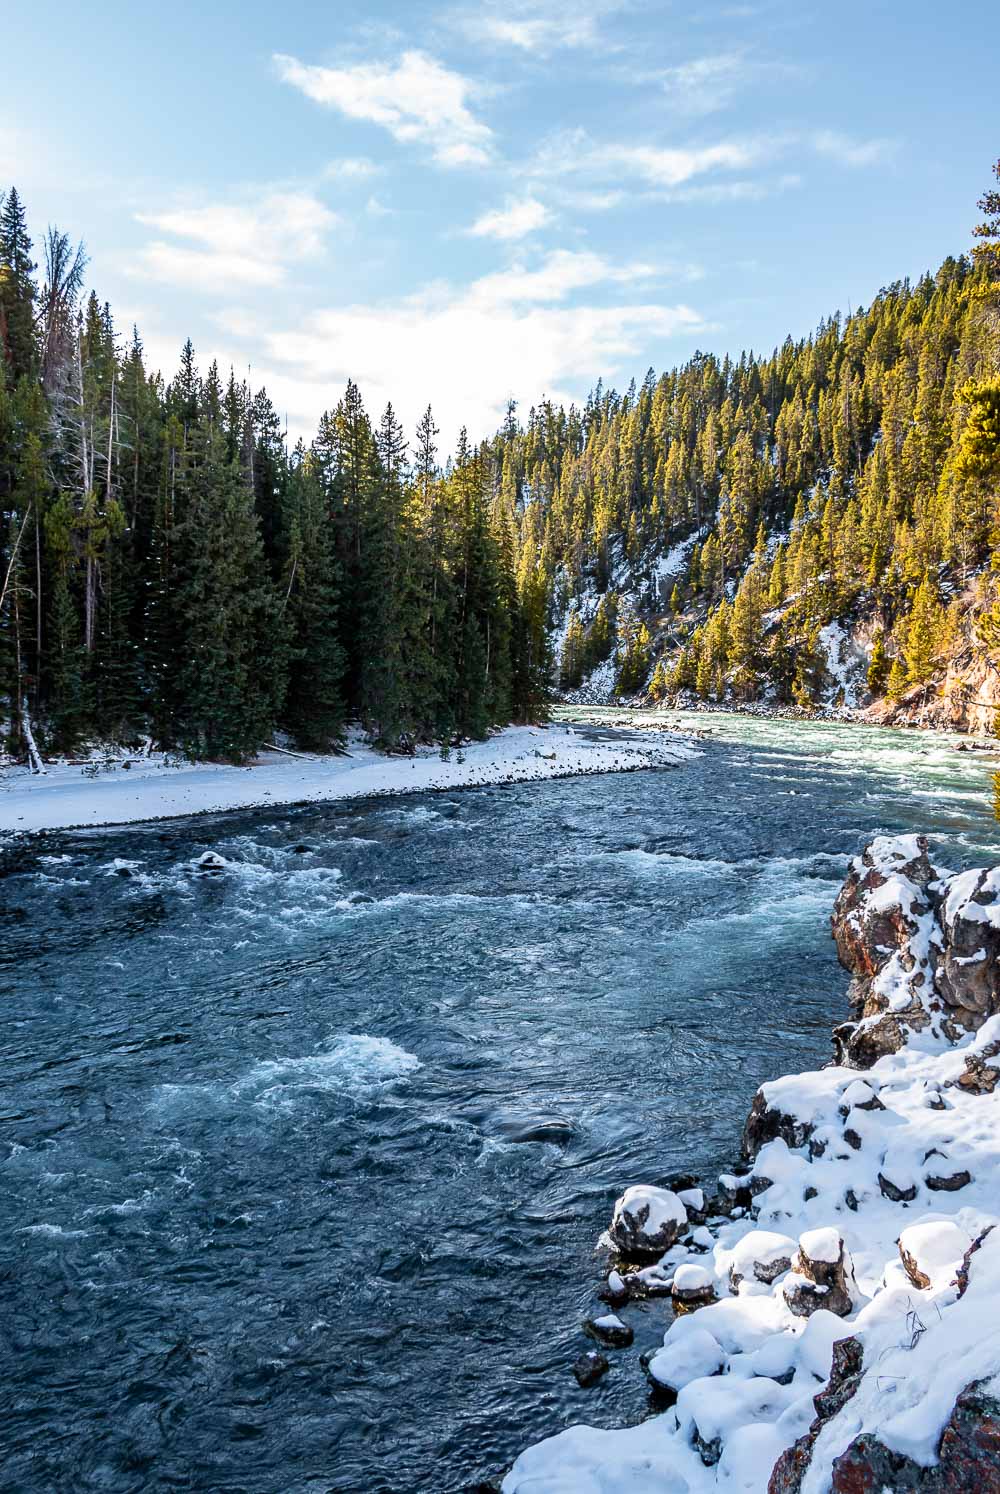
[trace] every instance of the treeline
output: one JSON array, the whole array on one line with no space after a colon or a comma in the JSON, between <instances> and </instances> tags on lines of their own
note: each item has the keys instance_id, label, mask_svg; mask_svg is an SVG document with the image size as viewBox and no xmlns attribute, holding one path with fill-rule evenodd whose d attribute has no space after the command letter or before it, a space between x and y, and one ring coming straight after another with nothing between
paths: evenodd
<instances>
[{"instance_id":1,"label":"treeline","mask_svg":"<svg viewBox=\"0 0 1000 1494\"><path fill-rule=\"evenodd\" d=\"M979 204L986 215L973 256L947 260L936 275L888 286L867 309L823 322L814 336L785 343L767 358L745 354L736 361L698 354L686 365L618 395L598 387L581 410L542 404L524 430L509 429L502 449L503 481L530 503L522 508L558 611L569 617L560 664L562 686L568 689L609 652L605 616L581 616L596 594L630 593L643 618L618 605L619 692L690 690L704 696L753 698L763 693L808 705L825 685L821 630L837 618L864 616L872 621L871 688L898 693L929 678L972 612L979 645L1000 634L991 562L998 548L997 499L1000 482L1000 192L992 191ZM658 578L657 561L672 550L677 557L666 592Z\"/></svg>"},{"instance_id":2,"label":"treeline","mask_svg":"<svg viewBox=\"0 0 1000 1494\"><path fill-rule=\"evenodd\" d=\"M126 741L147 733L161 745L201 757L244 759L282 728L303 749L335 746L348 719L359 719L376 743L391 750L486 735L491 727L543 712L549 684L548 592L514 495L503 482L501 441L472 446L463 431L453 460L442 471L430 407L421 421L412 453L391 405L374 424L354 384L322 419L315 440L290 452L268 396L212 366L200 373L189 341L169 384L147 368L138 332L122 341L107 304L82 297L86 260L65 235L50 229L43 244L44 276L39 281L22 203L13 189L0 202L0 745L19 758L96 739Z\"/></svg>"}]
</instances>

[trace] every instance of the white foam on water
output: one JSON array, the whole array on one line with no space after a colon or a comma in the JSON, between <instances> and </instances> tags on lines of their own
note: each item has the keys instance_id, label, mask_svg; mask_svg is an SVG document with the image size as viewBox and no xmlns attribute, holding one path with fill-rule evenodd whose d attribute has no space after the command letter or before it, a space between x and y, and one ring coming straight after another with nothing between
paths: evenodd
<instances>
[{"instance_id":1,"label":"white foam on water","mask_svg":"<svg viewBox=\"0 0 1000 1494\"><path fill-rule=\"evenodd\" d=\"M693 857L665 851L657 852L637 848L598 854L597 859L609 860L629 867L640 874L680 873L686 876L694 874L729 875L737 869L735 864L716 859Z\"/></svg>"},{"instance_id":2,"label":"white foam on water","mask_svg":"<svg viewBox=\"0 0 1000 1494\"><path fill-rule=\"evenodd\" d=\"M252 1096L254 1104L272 1107L293 1104L303 1091L318 1090L361 1097L403 1078L422 1067L418 1057L387 1039L366 1034L343 1034L326 1052L261 1061L231 1087L236 1097Z\"/></svg>"},{"instance_id":3,"label":"white foam on water","mask_svg":"<svg viewBox=\"0 0 1000 1494\"><path fill-rule=\"evenodd\" d=\"M56 1224L44 1223L39 1223L19 1228L15 1233L53 1238L68 1239L85 1237L89 1231L76 1229L69 1229Z\"/></svg>"}]
</instances>

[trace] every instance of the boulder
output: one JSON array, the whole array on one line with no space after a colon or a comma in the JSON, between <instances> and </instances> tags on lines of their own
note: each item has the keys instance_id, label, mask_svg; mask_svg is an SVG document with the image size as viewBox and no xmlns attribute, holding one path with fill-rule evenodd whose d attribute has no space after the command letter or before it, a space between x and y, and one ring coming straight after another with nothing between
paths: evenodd
<instances>
[{"instance_id":1,"label":"boulder","mask_svg":"<svg viewBox=\"0 0 1000 1494\"><path fill-rule=\"evenodd\" d=\"M928 842L924 836L877 837L851 863L847 879L837 897L832 917L832 931L841 964L856 977L868 982L882 970L894 952L904 947L918 928L917 919L931 909L926 890L938 877L927 856Z\"/></svg>"},{"instance_id":2,"label":"boulder","mask_svg":"<svg viewBox=\"0 0 1000 1494\"><path fill-rule=\"evenodd\" d=\"M923 1221L910 1226L901 1233L898 1243L899 1253L908 1277L918 1289L945 1284L954 1278L972 1244L968 1233L952 1220L943 1219Z\"/></svg>"},{"instance_id":3,"label":"boulder","mask_svg":"<svg viewBox=\"0 0 1000 1494\"><path fill-rule=\"evenodd\" d=\"M766 1097L765 1088L760 1088L754 1097L744 1130L741 1148L743 1158L751 1162L764 1145L775 1139L782 1139L791 1150L804 1146L811 1136L813 1127L809 1124L770 1105ZM720 1183L725 1187L724 1177L720 1177ZM749 1178L746 1183L752 1188Z\"/></svg>"},{"instance_id":4,"label":"boulder","mask_svg":"<svg viewBox=\"0 0 1000 1494\"><path fill-rule=\"evenodd\" d=\"M1000 1010L1000 867L987 870L972 870L947 878L938 918L944 937L944 946L937 962L936 981L938 989L962 1025L976 1028L989 1016Z\"/></svg>"},{"instance_id":5,"label":"boulder","mask_svg":"<svg viewBox=\"0 0 1000 1494\"><path fill-rule=\"evenodd\" d=\"M835 1228L821 1228L804 1233L799 1239L799 1245L792 1269L783 1287L783 1295L790 1310L797 1316L808 1317L820 1308L842 1317L849 1315L853 1307L851 1284L853 1280L853 1267L842 1237Z\"/></svg>"},{"instance_id":6,"label":"boulder","mask_svg":"<svg viewBox=\"0 0 1000 1494\"><path fill-rule=\"evenodd\" d=\"M831 1494L859 1494L870 1490L877 1494L886 1488L916 1494L980 1494L1000 1488L1000 1403L974 1382L959 1395L940 1441L937 1463L927 1468L888 1448L870 1433L860 1436L833 1462Z\"/></svg>"},{"instance_id":7,"label":"boulder","mask_svg":"<svg viewBox=\"0 0 1000 1494\"><path fill-rule=\"evenodd\" d=\"M712 1301L715 1297L714 1276L704 1267L696 1263L687 1262L678 1266L674 1274L672 1286L672 1296L676 1302L686 1305L701 1305Z\"/></svg>"},{"instance_id":8,"label":"boulder","mask_svg":"<svg viewBox=\"0 0 1000 1494\"><path fill-rule=\"evenodd\" d=\"M879 1188L884 1197L898 1203L906 1203L914 1201L918 1192L917 1184L913 1181L908 1172L898 1172L895 1178L880 1171L878 1175Z\"/></svg>"},{"instance_id":9,"label":"boulder","mask_svg":"<svg viewBox=\"0 0 1000 1494\"><path fill-rule=\"evenodd\" d=\"M616 1202L609 1234L614 1246L626 1256L638 1259L657 1259L673 1245L689 1220L683 1204L673 1191L649 1185L639 1185L628 1188Z\"/></svg>"},{"instance_id":10,"label":"boulder","mask_svg":"<svg viewBox=\"0 0 1000 1494\"><path fill-rule=\"evenodd\" d=\"M593 1350L585 1353L577 1359L572 1368L573 1374L582 1388L588 1388L595 1384L610 1369L610 1363L606 1357L598 1351Z\"/></svg>"},{"instance_id":11,"label":"boulder","mask_svg":"<svg viewBox=\"0 0 1000 1494\"><path fill-rule=\"evenodd\" d=\"M632 1328L615 1314L607 1314L597 1318L585 1320L584 1331L606 1346L617 1348L628 1347L633 1341L634 1336Z\"/></svg>"},{"instance_id":12,"label":"boulder","mask_svg":"<svg viewBox=\"0 0 1000 1494\"><path fill-rule=\"evenodd\" d=\"M705 1329L695 1327L690 1319L683 1323L684 1332L668 1331L663 1347L643 1361L648 1379L655 1389L677 1393L694 1380L715 1375L722 1371L726 1362L726 1355L713 1335Z\"/></svg>"}]
</instances>

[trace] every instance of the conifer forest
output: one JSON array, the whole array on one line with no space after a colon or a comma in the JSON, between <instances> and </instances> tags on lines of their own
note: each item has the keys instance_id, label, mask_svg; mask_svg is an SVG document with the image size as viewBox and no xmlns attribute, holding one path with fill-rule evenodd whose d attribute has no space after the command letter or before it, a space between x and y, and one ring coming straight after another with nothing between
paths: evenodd
<instances>
[{"instance_id":1,"label":"conifer forest","mask_svg":"<svg viewBox=\"0 0 1000 1494\"><path fill-rule=\"evenodd\" d=\"M168 375L148 366L139 329L123 329L89 283L85 248L56 227L33 241L26 206L12 185L0 203L0 729L11 757L145 737L191 756L243 761L280 731L302 749L332 748L352 718L385 750L482 737L497 725L540 717L553 690L570 690L610 659L618 697L790 702L807 708L820 697L826 664L819 634L832 621L865 622L870 696L894 700L925 684L962 648L1000 656L1000 614L994 578L1000 431L1000 189L984 193L974 247L917 280L887 285L868 306L823 320L813 335L734 359L703 355L619 393L598 385L581 408L541 402L522 419L513 403L499 432L460 436L454 453L441 453L431 402L414 433L404 431L392 407L369 413L354 383L329 405L312 440L290 446L268 394L213 363L203 369L189 340Z\"/></svg>"}]
</instances>

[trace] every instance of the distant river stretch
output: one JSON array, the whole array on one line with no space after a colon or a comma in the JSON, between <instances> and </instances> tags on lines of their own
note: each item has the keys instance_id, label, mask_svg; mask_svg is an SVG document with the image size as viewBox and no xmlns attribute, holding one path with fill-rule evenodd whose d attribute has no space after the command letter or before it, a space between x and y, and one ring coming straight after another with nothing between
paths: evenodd
<instances>
[{"instance_id":1,"label":"distant river stretch","mask_svg":"<svg viewBox=\"0 0 1000 1494\"><path fill-rule=\"evenodd\" d=\"M579 1419L612 1426L646 1414L638 1354L662 1335L669 1309L663 1301L628 1308L637 1339L596 1389L581 1392L570 1374L600 1271L594 1248L620 1188L683 1168L709 1176L732 1161L752 1091L762 1079L825 1060L846 987L828 935L829 911L848 859L874 831L926 830L939 863L954 867L1000 857L989 805L991 759L923 734L697 715L677 722L708 731L701 756L674 769L43 837L0 879L0 983L3 1004L0 1163L0 1488L24 1494L197 1490L255 1494L458 1494L499 1476L523 1445ZM195 869L207 849L226 859L215 874Z\"/></svg>"}]
</instances>

